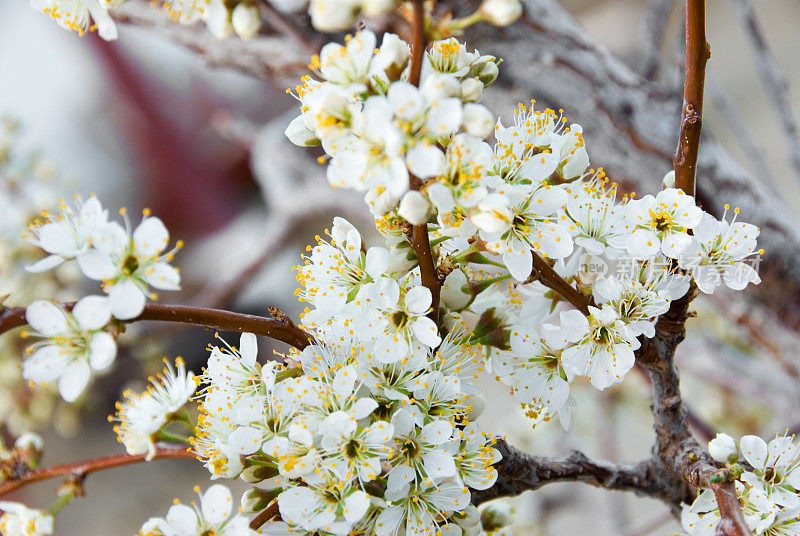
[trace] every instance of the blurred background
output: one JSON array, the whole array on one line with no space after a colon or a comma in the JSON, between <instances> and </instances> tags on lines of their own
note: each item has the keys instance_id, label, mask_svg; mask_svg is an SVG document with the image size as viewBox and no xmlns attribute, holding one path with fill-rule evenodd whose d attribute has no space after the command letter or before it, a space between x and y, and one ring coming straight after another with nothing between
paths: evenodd
<instances>
[{"instance_id":1,"label":"blurred background","mask_svg":"<svg viewBox=\"0 0 800 536\"><path fill-rule=\"evenodd\" d=\"M117 43L65 32L20 0L0 2L0 114L20 121L15 150L23 154L36 150L49 161L59 195L96 193L109 209L126 205L133 214L148 206L187 247L177 258L185 282L182 294L162 297L168 301L231 307L238 311L265 314L267 305L275 305L296 318L299 311L292 268L305 246L339 213L368 230L369 219L357 193L328 194L323 168L296 167L294 160L302 151L282 142L284 127L295 114L296 102L281 88L229 69L208 67L197 55L144 29L121 25ZM687 402L716 431L770 435L800 420L800 358L770 345L770 332L761 330L761 345L741 336L736 325L718 313L719 302L699 301L700 319L691 322L689 340L678 350ZM12 432L53 419L53 426L45 427L47 465L121 450L106 419L123 388L137 385L159 365L160 357L182 355L197 372L213 334L196 328L161 328L144 324L132 326L125 338L137 335L135 344L124 344L113 373L101 379L81 402L82 414L45 399L27 415L14 415L15 398L0 399L0 411ZM766 181L730 126L730 104L768 162L779 195L794 211L800 210L800 190L780 136L778 117L769 100L729 0L707 0L708 39L712 47L704 124L745 167ZM562 453L573 447L616 461L635 461L648 455L651 439L647 382L633 371L625 382L601 393L590 389L576 388L578 406L569 435L552 422L534 429L498 383L484 381L491 402L482 420L491 432L508 434L511 443L536 454ZM87 497L68 506L57 520L57 535L133 535L149 516L164 514L175 496L190 501L194 484L207 485L207 472L191 460L166 460L92 475L86 482ZM674 533L680 529L663 504L576 484L557 484L515 501L519 517L513 532L519 535L569 534L590 530L592 534L642 536ZM637 60L645 0L566 0L561 3L613 54L633 65ZM800 108L800 63L796 62L800 4L795 0L767 0L754 3L768 42L789 84L791 102ZM16 493L15 498L36 507L49 504L56 481L46 481ZM674 10L666 27L664 50L678 50L681 16ZM18 369L2 367L0 382L11 383ZM308 199L324 200L309 211ZM593 163L603 160L588 147Z\"/></svg>"}]
</instances>

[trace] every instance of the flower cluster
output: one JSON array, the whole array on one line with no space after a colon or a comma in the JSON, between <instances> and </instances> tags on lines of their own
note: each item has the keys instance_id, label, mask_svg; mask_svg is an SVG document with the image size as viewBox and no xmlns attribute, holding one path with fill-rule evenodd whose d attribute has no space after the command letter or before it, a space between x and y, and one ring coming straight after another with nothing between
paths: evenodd
<instances>
[{"instance_id":1,"label":"flower cluster","mask_svg":"<svg viewBox=\"0 0 800 536\"><path fill-rule=\"evenodd\" d=\"M53 534L54 526L54 520L52 515L37 509L29 508L23 504L9 501L0 501L0 509L4 512L0 518L0 534L7 536L45 536Z\"/></svg>"},{"instance_id":2,"label":"flower cluster","mask_svg":"<svg viewBox=\"0 0 800 536\"><path fill-rule=\"evenodd\" d=\"M177 250L183 246L180 240L171 251L164 251L169 243L169 233L160 218L149 216L149 210L145 209L143 221L132 231L125 209L119 211L124 218L125 226L113 221L108 221L108 214L94 195L85 202L77 196L73 207L62 201L58 214L43 213L43 218L30 225L30 241L50 255L28 267L28 271L37 272L52 269L67 260L74 259L82 273L90 279L102 282L102 288L108 295L108 304L111 313L116 319L127 320L139 316L144 309L148 296L154 300L157 296L149 289L180 290L180 275L178 270L169 264Z\"/></svg>"},{"instance_id":3,"label":"flower cluster","mask_svg":"<svg viewBox=\"0 0 800 536\"><path fill-rule=\"evenodd\" d=\"M496 58L471 52L453 38L434 42L426 53L418 86L409 83L409 46L391 33L377 49L375 34L362 30L342 45L329 43L311 65L322 80L306 78L296 93L302 112L288 127L285 134L297 145L321 145L329 158L326 174L332 186L363 191L386 243L366 249L359 232L343 219L335 219L329 241L320 238L298 273L300 299L310 305L302 320L313 330L333 325L373 342L375 359L389 363L435 349L443 338L427 315L435 305L430 289L423 285L409 228L426 224L440 276L444 278L439 306L432 314L466 326L472 346L488 355L491 368L538 421L559 413L563 424L568 424L569 383L583 376L600 390L620 381L632 367L640 336L653 337L656 319L695 282L701 291L711 293L722 283L736 290L761 280L748 262L755 254L758 227L723 216L720 221L696 206L695 200L678 188L667 188L652 196L621 195L602 169L591 169L580 125L569 125L561 112L520 105L510 125L494 120L486 108L474 102L498 75ZM582 313L535 279L543 268L554 272L574 288L585 306ZM494 143L486 142L493 125Z\"/></svg>"},{"instance_id":4,"label":"flower cluster","mask_svg":"<svg viewBox=\"0 0 800 536\"><path fill-rule=\"evenodd\" d=\"M191 398L197 387L194 374L186 369L182 358L177 358L175 367L165 360L165 368L157 378L151 378L149 387L143 393L135 393L129 390L124 393L124 401L116 403L117 413L108 420L117 423L114 428L119 440L125 447L129 455L146 454L149 461L155 454L155 444L162 436L164 427L174 419L179 418L178 414ZM169 435L170 439L177 436Z\"/></svg>"},{"instance_id":5,"label":"flower cluster","mask_svg":"<svg viewBox=\"0 0 800 536\"><path fill-rule=\"evenodd\" d=\"M726 465L729 474L736 477L735 486L748 528L756 535L800 535L800 445L793 436L777 436L768 443L759 437L750 435L742 437L738 443L731 437L725 434L718 434L709 444L709 450L716 461ZM720 513L713 494L710 490L703 490L691 505L683 505L682 524L685 531L692 536L713 536L720 519ZM743 465L738 465L741 457Z\"/></svg>"},{"instance_id":6,"label":"flower cluster","mask_svg":"<svg viewBox=\"0 0 800 536\"><path fill-rule=\"evenodd\" d=\"M8 117L0 117L0 224L0 306L25 305L41 299L73 300L79 294L80 274L76 267L67 263L54 270L36 274L26 273L24 268L41 257L40 251L23 238L29 224L46 208L57 204L60 191L66 186L67 179L56 172L52 164L38 152L23 149L20 137L20 123ZM75 407L59 403L57 390L31 387L19 374L20 357L24 355L24 340L13 337L0 337L0 421L14 435L52 421L60 432L68 431L75 421Z\"/></svg>"},{"instance_id":7,"label":"flower cluster","mask_svg":"<svg viewBox=\"0 0 800 536\"><path fill-rule=\"evenodd\" d=\"M187 26L203 21L217 39L225 39L235 34L244 39L249 39L256 35L261 28L262 22L257 0L238 0L231 2L220 0L163 0L163 7L174 21ZM108 10L122 5L127 0L30 0L31 7L53 18L62 28L76 32L82 35L88 31L96 31L105 40L115 40L118 36L117 28ZM268 0L274 7L283 12L295 12L301 10L306 5L306 0Z\"/></svg>"},{"instance_id":8,"label":"flower cluster","mask_svg":"<svg viewBox=\"0 0 800 536\"><path fill-rule=\"evenodd\" d=\"M232 509L233 505L231 491L226 487L218 484L210 486L201 496L199 487L195 489L200 499L199 505L193 502L188 506L177 501L170 508L165 518L151 518L144 523L140 531L140 536L203 536L211 534L217 536L254 536L256 532L249 528L247 519L238 513L232 515Z\"/></svg>"},{"instance_id":9,"label":"flower cluster","mask_svg":"<svg viewBox=\"0 0 800 536\"><path fill-rule=\"evenodd\" d=\"M471 406L478 390L465 382L475 368L474 357L464 348L464 330L453 329L436 351L424 344L401 345L398 353L383 354L384 339L371 340L334 328L315 332L317 343L285 357L285 365L274 361L259 364L254 335L242 334L239 348L214 346L202 378L202 414L193 446L214 478L238 476L258 486L245 497L265 498L262 508L275 499L282 521L266 529L293 533L346 534L356 531L386 536L402 534L430 536L453 520L452 515L468 508L471 489L486 489L494 483L497 474L491 466L500 457L487 437L472 420L480 408Z\"/></svg>"}]
</instances>

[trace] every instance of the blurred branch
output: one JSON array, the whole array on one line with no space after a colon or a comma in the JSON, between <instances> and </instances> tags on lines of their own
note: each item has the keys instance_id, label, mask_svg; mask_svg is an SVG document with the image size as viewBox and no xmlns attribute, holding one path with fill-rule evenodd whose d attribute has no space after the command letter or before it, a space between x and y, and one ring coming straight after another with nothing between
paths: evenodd
<instances>
[{"instance_id":1,"label":"blurred branch","mask_svg":"<svg viewBox=\"0 0 800 536\"><path fill-rule=\"evenodd\" d=\"M300 73L306 72L309 52L305 47L297 47L286 42L286 37L280 35L259 36L247 42L236 38L218 40L201 24L184 26L174 22L165 11L145 0L131 0L112 10L112 17L120 22L148 28L178 44L182 45L198 53L211 65L235 68L275 82L279 84L295 82Z\"/></svg>"},{"instance_id":2,"label":"blurred branch","mask_svg":"<svg viewBox=\"0 0 800 536\"><path fill-rule=\"evenodd\" d=\"M0 483L0 496L33 482L60 477L74 477L81 480L88 474L106 469L139 463L147 461L146 454L133 455L125 454L118 454L89 460L46 467L29 471L14 479ZM163 444L156 446L155 454L152 459L183 458L195 458L194 453L183 445L179 446Z\"/></svg>"},{"instance_id":3,"label":"blurred branch","mask_svg":"<svg viewBox=\"0 0 800 536\"><path fill-rule=\"evenodd\" d=\"M639 71L646 80L656 80L661 64L661 60L664 37L669 18L674 8L675 0L648 0L642 19L640 30L640 66Z\"/></svg>"},{"instance_id":4,"label":"blurred branch","mask_svg":"<svg viewBox=\"0 0 800 536\"><path fill-rule=\"evenodd\" d=\"M739 19L740 24L750 47L764 87L768 97L772 103L782 130L781 134L785 142L796 181L800 181L800 124L789 93L788 82L780 68L774 55L770 49L756 14L754 6L751 0L731 0L732 7Z\"/></svg>"},{"instance_id":5,"label":"blurred branch","mask_svg":"<svg viewBox=\"0 0 800 536\"><path fill-rule=\"evenodd\" d=\"M766 160L764 150L757 143L753 137L750 128L732 101L728 93L710 70L707 74L707 83L708 97L723 117L744 153L751 163L754 172L758 177L762 178L764 183L774 195L779 195L779 189L777 181Z\"/></svg>"}]
</instances>

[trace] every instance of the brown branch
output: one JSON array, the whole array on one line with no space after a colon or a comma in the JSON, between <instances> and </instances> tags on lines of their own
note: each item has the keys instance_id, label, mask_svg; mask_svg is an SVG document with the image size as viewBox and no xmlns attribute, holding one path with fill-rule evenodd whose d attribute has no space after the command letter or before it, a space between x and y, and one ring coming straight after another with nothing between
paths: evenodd
<instances>
[{"instance_id":1,"label":"brown branch","mask_svg":"<svg viewBox=\"0 0 800 536\"><path fill-rule=\"evenodd\" d=\"M252 530L257 530L263 525L270 520L279 515L279 507L277 502L278 501L274 502L252 519L249 525Z\"/></svg>"},{"instance_id":2,"label":"brown branch","mask_svg":"<svg viewBox=\"0 0 800 536\"><path fill-rule=\"evenodd\" d=\"M432 300L430 317L438 323L441 283L429 241L427 222L418 225L414 225L409 236L412 248L417 256L422 284L431 291ZM412 41L412 55L408 81L415 86L419 85L423 61L428 40L425 28L425 15L424 0L413 0L410 18ZM422 183L416 176L410 175L410 188L418 191Z\"/></svg>"},{"instance_id":3,"label":"brown branch","mask_svg":"<svg viewBox=\"0 0 800 536\"><path fill-rule=\"evenodd\" d=\"M578 290L563 278L536 252L532 250L533 262L531 275L526 283L537 280L554 291L565 300L573 305L585 315L589 315L588 305L592 305L591 301Z\"/></svg>"},{"instance_id":4,"label":"brown branch","mask_svg":"<svg viewBox=\"0 0 800 536\"><path fill-rule=\"evenodd\" d=\"M678 499L674 492L658 474L656 465L649 460L635 465L625 464L615 464L607 461L592 459L578 451L572 451L569 455L559 458L549 458L529 455L517 450L500 438L494 446L501 454L503 458L494 465L499 475L496 484L487 490L472 490L472 501L475 505L499 497L517 495L525 491L536 490L548 484L558 482L580 482L597 487L625 491L632 491L638 495L662 499L673 505Z\"/></svg>"},{"instance_id":5,"label":"brown branch","mask_svg":"<svg viewBox=\"0 0 800 536\"><path fill-rule=\"evenodd\" d=\"M411 50L412 54L408 82L416 86L419 86L422 66L427 45L427 36L425 28L425 17L424 0L412 0L412 9L410 21L412 38Z\"/></svg>"},{"instance_id":6,"label":"brown branch","mask_svg":"<svg viewBox=\"0 0 800 536\"><path fill-rule=\"evenodd\" d=\"M138 463L146 461L146 455L117 454L94 459L52 466L34 470L25 473L18 478L0 483L0 496L33 482L54 478L71 476L81 478L96 471ZM184 446L166 445L156 446L156 452L153 459L180 458L195 458L194 454Z\"/></svg>"},{"instance_id":7,"label":"brown branch","mask_svg":"<svg viewBox=\"0 0 800 536\"><path fill-rule=\"evenodd\" d=\"M221 310L187 306L147 303L141 315L125 322L154 321L175 322L200 326L223 331L248 332L278 340L299 349L303 349L311 343L311 335L295 325L288 317L277 312L273 319ZM25 315L26 309L22 307L9 307L0 311L0 334L15 328L26 325ZM64 305L69 309L75 304L68 303Z\"/></svg>"},{"instance_id":8,"label":"brown branch","mask_svg":"<svg viewBox=\"0 0 800 536\"><path fill-rule=\"evenodd\" d=\"M757 17L753 3L749 0L730 0L749 44L764 87L768 97L772 103L782 130L782 137L785 142L790 162L796 179L800 181L800 126L797 113L792 103L788 82L768 44L762 28Z\"/></svg>"},{"instance_id":9,"label":"brown branch","mask_svg":"<svg viewBox=\"0 0 800 536\"><path fill-rule=\"evenodd\" d=\"M673 163L676 174L676 185L690 195L695 196L695 182L701 130L705 72L706 63L711 54L705 35L705 0L685 0L685 44L686 56L684 94L679 141L673 159Z\"/></svg>"}]
</instances>

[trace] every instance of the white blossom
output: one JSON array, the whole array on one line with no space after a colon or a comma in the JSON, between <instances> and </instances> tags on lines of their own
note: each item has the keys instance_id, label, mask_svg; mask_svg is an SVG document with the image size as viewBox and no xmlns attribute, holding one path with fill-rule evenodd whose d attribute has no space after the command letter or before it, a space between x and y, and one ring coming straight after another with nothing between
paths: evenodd
<instances>
[{"instance_id":1,"label":"white blossom","mask_svg":"<svg viewBox=\"0 0 800 536\"><path fill-rule=\"evenodd\" d=\"M45 338L28 349L31 354L22 364L23 378L36 383L49 383L57 381L60 394L68 402L74 401L84 390L90 379L92 371L105 371L116 357L117 347L113 336L105 329L111 318L111 314L108 299L101 296L86 296L76 303L70 312L50 302L36 301L26 308L26 321L35 331L33 335Z\"/></svg>"}]
</instances>

